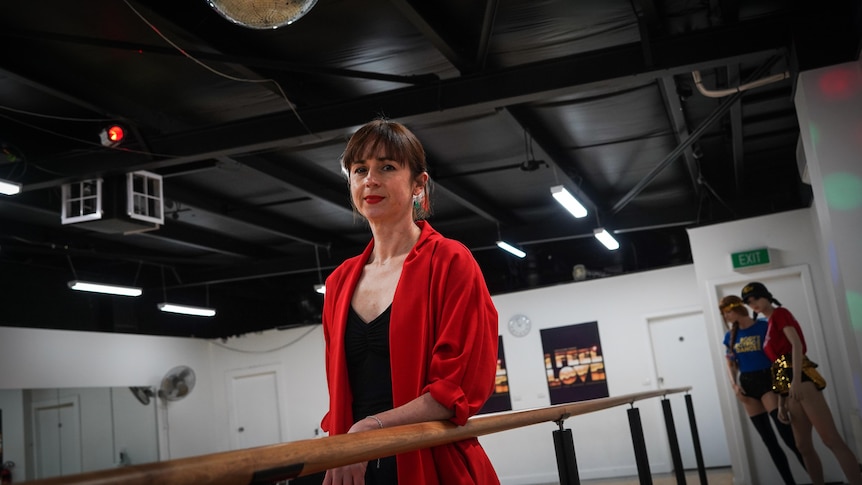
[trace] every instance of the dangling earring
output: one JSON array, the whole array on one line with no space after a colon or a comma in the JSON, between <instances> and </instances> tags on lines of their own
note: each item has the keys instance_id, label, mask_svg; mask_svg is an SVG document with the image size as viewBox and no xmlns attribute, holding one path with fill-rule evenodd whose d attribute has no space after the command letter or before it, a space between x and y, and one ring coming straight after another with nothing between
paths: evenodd
<instances>
[{"instance_id":1,"label":"dangling earring","mask_svg":"<svg viewBox=\"0 0 862 485\"><path fill-rule=\"evenodd\" d=\"M414 195L413 198L413 208L415 212L420 212L421 208L418 195Z\"/></svg>"}]
</instances>

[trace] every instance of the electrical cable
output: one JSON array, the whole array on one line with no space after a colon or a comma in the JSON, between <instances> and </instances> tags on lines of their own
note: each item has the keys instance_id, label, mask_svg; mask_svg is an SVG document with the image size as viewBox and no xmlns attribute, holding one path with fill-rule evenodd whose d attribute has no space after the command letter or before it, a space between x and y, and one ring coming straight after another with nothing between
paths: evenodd
<instances>
[{"instance_id":1,"label":"electrical cable","mask_svg":"<svg viewBox=\"0 0 862 485\"><path fill-rule=\"evenodd\" d=\"M293 102L289 99L279 83L275 80L270 78L260 79L241 78L221 72L197 59L167 37L153 24L130 4L128 0L123 0L130 10L136 15L160 37L167 43L185 57L207 70L217 75L227 79L240 82L257 83L271 83L275 85L282 98L284 99L299 122L306 130L310 135L315 135L309 128L296 110Z\"/></svg>"}]
</instances>

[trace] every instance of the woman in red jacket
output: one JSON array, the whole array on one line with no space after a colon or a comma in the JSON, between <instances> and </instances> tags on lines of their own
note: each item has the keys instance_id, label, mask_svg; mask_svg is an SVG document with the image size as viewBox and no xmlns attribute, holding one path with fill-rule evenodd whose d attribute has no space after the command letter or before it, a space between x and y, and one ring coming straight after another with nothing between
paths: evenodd
<instances>
[{"instance_id":1,"label":"woman in red jacket","mask_svg":"<svg viewBox=\"0 0 862 485\"><path fill-rule=\"evenodd\" d=\"M372 239L363 253L342 263L327 279L323 316L330 409L321 425L332 436L426 421L449 420L460 426L479 410L493 390L497 360L498 317L480 270L470 251L459 242L441 236L423 218L429 214L429 180L423 147L413 133L400 124L380 118L361 127L348 142L341 163L348 178L351 204L370 226ZM491 463L476 438L328 470L323 485L397 484L499 484Z\"/></svg>"},{"instance_id":2,"label":"woman in red jacket","mask_svg":"<svg viewBox=\"0 0 862 485\"><path fill-rule=\"evenodd\" d=\"M768 328L763 350L772 362L773 391L779 394L779 419L791 425L798 450L802 455L807 471L814 485L822 485L824 481L822 464L813 444L812 429L816 430L822 441L832 452L850 485L862 485L862 474L855 456L838 431L829 408L821 391L827 384L816 369L816 365L808 359L806 342L800 326L791 312L782 307L762 283L752 282L743 288L741 298L756 314L761 313L768 318Z\"/></svg>"}]
</instances>

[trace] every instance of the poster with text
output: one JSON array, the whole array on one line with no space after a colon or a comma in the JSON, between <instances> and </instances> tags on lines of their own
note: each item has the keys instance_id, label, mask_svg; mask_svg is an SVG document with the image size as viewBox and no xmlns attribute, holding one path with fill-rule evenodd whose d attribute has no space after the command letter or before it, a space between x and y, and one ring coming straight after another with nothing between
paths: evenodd
<instances>
[{"instance_id":1,"label":"poster with text","mask_svg":"<svg viewBox=\"0 0 862 485\"><path fill-rule=\"evenodd\" d=\"M512 406L509 391L509 386L502 341L502 336L498 336L498 355L494 391L481 409L478 414L482 414L512 410Z\"/></svg>"},{"instance_id":2,"label":"poster with text","mask_svg":"<svg viewBox=\"0 0 862 485\"><path fill-rule=\"evenodd\" d=\"M585 323L541 330L541 337L544 353L544 360L551 405L608 397L609 393L597 322Z\"/></svg>"}]
</instances>

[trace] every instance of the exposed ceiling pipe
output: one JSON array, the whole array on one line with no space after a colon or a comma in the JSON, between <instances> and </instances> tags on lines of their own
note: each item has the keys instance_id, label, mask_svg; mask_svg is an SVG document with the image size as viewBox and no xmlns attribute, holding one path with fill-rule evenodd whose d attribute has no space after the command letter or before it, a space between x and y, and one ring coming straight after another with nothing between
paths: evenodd
<instances>
[{"instance_id":1,"label":"exposed ceiling pipe","mask_svg":"<svg viewBox=\"0 0 862 485\"><path fill-rule=\"evenodd\" d=\"M701 75L699 69L692 72L693 80L698 90L702 95L713 98L719 98L766 85L787 79L790 77L789 71L786 71L747 83L737 87L719 90L708 90L703 85Z\"/></svg>"},{"instance_id":2,"label":"exposed ceiling pipe","mask_svg":"<svg viewBox=\"0 0 862 485\"><path fill-rule=\"evenodd\" d=\"M632 200L662 171L679 157L687 148L698 140L714 122L721 118L742 96L742 92L732 92L730 97L720 102L719 106L684 140L675 148L655 167L645 176L611 208L611 213L616 214L621 210ZM778 60L779 56L773 56L763 65L758 68L752 77L758 77L769 70Z\"/></svg>"}]
</instances>

